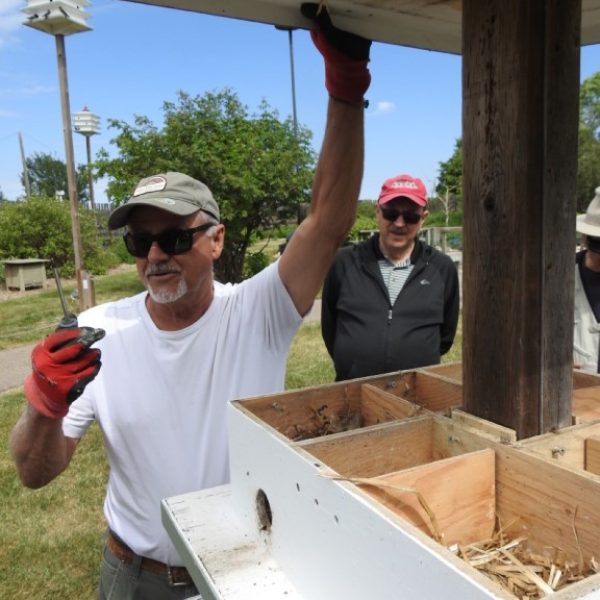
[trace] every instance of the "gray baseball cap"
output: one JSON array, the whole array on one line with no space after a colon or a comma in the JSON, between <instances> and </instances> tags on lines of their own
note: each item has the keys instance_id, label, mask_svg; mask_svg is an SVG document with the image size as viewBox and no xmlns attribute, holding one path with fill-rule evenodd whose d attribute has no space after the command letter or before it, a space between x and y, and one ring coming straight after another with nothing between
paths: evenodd
<instances>
[{"instance_id":1,"label":"gray baseball cap","mask_svg":"<svg viewBox=\"0 0 600 600\"><path fill-rule=\"evenodd\" d=\"M139 206L152 206L180 216L188 216L200 210L210 214L219 222L220 216L219 208L209 188L203 183L187 175L176 172L167 172L142 179L127 202L113 210L109 216L108 223L109 229L114 230L125 226L133 209Z\"/></svg>"}]
</instances>

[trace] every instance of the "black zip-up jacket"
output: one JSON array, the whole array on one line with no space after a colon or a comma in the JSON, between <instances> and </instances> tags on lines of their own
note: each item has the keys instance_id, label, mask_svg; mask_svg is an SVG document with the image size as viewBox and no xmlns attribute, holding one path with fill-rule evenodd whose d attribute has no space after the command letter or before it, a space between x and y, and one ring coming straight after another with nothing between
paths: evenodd
<instances>
[{"instance_id":1,"label":"black zip-up jacket","mask_svg":"<svg viewBox=\"0 0 600 600\"><path fill-rule=\"evenodd\" d=\"M336 381L437 364L452 345L457 327L459 308L459 284L456 266L449 257L418 239L410 258L414 268L392 307L387 288L383 280L378 263L383 257L379 247L379 233L366 241L340 250L328 274L323 288L321 322L322 335L336 371Z\"/></svg>"}]
</instances>

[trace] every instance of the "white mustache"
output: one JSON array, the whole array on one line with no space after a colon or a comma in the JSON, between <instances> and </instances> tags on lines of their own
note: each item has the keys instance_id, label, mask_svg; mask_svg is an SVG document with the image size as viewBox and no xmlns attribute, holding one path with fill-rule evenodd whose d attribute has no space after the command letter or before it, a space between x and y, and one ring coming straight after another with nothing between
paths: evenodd
<instances>
[{"instance_id":1,"label":"white mustache","mask_svg":"<svg viewBox=\"0 0 600 600\"><path fill-rule=\"evenodd\" d=\"M157 275L169 273L179 273L178 269L174 269L165 264L152 264L147 267L145 271L145 276L153 275Z\"/></svg>"}]
</instances>

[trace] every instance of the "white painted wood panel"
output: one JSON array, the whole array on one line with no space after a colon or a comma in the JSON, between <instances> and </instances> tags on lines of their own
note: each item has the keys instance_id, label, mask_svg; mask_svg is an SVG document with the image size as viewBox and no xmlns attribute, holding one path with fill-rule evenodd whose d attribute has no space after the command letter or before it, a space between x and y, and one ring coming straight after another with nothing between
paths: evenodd
<instances>
[{"instance_id":1,"label":"white painted wood panel","mask_svg":"<svg viewBox=\"0 0 600 600\"><path fill-rule=\"evenodd\" d=\"M165 499L162 504L163 522L205 600L273 600L281 598L292 600L361 600L372 597L378 600L446 600L515 599L512 595L500 588L419 530L370 498L367 494L351 484L326 478L331 471L304 450L243 409L243 403L233 403L230 408L231 485ZM565 588L551 597L557 600L600 600L600 574ZM262 531L256 501L259 489L268 497L272 518L270 531Z\"/></svg>"},{"instance_id":2,"label":"white painted wood panel","mask_svg":"<svg viewBox=\"0 0 600 600\"><path fill-rule=\"evenodd\" d=\"M487 579L434 541L384 507L376 505L368 496L350 484L325 478L330 471L274 430L243 411L235 403L229 408L232 490L235 513L250 527L250 536L259 536L255 503L257 491L262 488L269 500L273 517L270 541L273 556L304 598L335 600L362 600L367 597L382 600L414 599L423 600L470 600L515 598L499 588L492 587Z\"/></svg>"},{"instance_id":3,"label":"white painted wood panel","mask_svg":"<svg viewBox=\"0 0 600 600\"><path fill-rule=\"evenodd\" d=\"M230 485L162 500L161 508L163 523L172 538L204 600L303 600L274 559L271 554L268 538L251 540L245 525L239 522L231 503Z\"/></svg>"}]
</instances>

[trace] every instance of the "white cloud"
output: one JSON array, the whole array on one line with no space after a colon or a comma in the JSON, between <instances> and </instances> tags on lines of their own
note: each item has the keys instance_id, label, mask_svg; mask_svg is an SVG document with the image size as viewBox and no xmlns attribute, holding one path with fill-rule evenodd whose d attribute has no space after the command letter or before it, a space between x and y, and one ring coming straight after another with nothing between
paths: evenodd
<instances>
[{"instance_id":1,"label":"white cloud","mask_svg":"<svg viewBox=\"0 0 600 600\"><path fill-rule=\"evenodd\" d=\"M16 32L21 28L24 17L22 10L25 6L24 0L0 0L0 48L12 44L16 42L17 38Z\"/></svg>"},{"instance_id":2,"label":"white cloud","mask_svg":"<svg viewBox=\"0 0 600 600\"><path fill-rule=\"evenodd\" d=\"M377 103L375 109L371 114L375 115L379 115L391 112L395 110L395 103L388 101L381 101Z\"/></svg>"},{"instance_id":3,"label":"white cloud","mask_svg":"<svg viewBox=\"0 0 600 600\"><path fill-rule=\"evenodd\" d=\"M0 109L0 119L3 119L14 118L19 116L17 112L9 110L5 110L1 108Z\"/></svg>"},{"instance_id":4,"label":"white cloud","mask_svg":"<svg viewBox=\"0 0 600 600\"><path fill-rule=\"evenodd\" d=\"M12 88L0 89L0 97L10 97L37 96L55 92L55 88L51 86L47 86L36 84L32 84L20 87Z\"/></svg>"}]
</instances>

